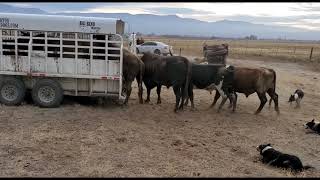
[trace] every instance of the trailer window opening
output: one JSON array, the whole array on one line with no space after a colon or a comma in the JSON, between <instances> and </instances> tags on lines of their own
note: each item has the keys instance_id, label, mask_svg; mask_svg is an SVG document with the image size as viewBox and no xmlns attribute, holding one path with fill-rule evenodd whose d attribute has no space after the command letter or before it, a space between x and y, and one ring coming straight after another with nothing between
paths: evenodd
<instances>
[{"instance_id":1,"label":"trailer window opening","mask_svg":"<svg viewBox=\"0 0 320 180\"><path fill-rule=\"evenodd\" d=\"M98 47L105 47L105 43L101 42L93 42L93 46Z\"/></svg>"},{"instance_id":2,"label":"trailer window opening","mask_svg":"<svg viewBox=\"0 0 320 180\"><path fill-rule=\"evenodd\" d=\"M68 39L75 39L75 33L63 33L63 38Z\"/></svg>"},{"instance_id":3,"label":"trailer window opening","mask_svg":"<svg viewBox=\"0 0 320 180\"><path fill-rule=\"evenodd\" d=\"M63 52L75 52L75 48L65 47L63 47Z\"/></svg>"},{"instance_id":4,"label":"trailer window opening","mask_svg":"<svg viewBox=\"0 0 320 180\"><path fill-rule=\"evenodd\" d=\"M78 33L78 39L83 39L90 40L90 34L80 33Z\"/></svg>"},{"instance_id":5,"label":"trailer window opening","mask_svg":"<svg viewBox=\"0 0 320 180\"><path fill-rule=\"evenodd\" d=\"M52 44L53 45L60 45L60 40L48 40L48 45Z\"/></svg>"},{"instance_id":6,"label":"trailer window opening","mask_svg":"<svg viewBox=\"0 0 320 180\"><path fill-rule=\"evenodd\" d=\"M93 39L96 40L105 40L106 38L106 36L104 35L93 35Z\"/></svg>"},{"instance_id":7,"label":"trailer window opening","mask_svg":"<svg viewBox=\"0 0 320 180\"><path fill-rule=\"evenodd\" d=\"M93 59L101 60L105 60L105 56L93 56Z\"/></svg>"},{"instance_id":8,"label":"trailer window opening","mask_svg":"<svg viewBox=\"0 0 320 180\"><path fill-rule=\"evenodd\" d=\"M33 44L45 44L45 40L43 39L44 40L40 39L33 39Z\"/></svg>"},{"instance_id":9,"label":"trailer window opening","mask_svg":"<svg viewBox=\"0 0 320 180\"><path fill-rule=\"evenodd\" d=\"M32 50L37 51L45 51L45 47L43 46L32 46Z\"/></svg>"},{"instance_id":10,"label":"trailer window opening","mask_svg":"<svg viewBox=\"0 0 320 180\"><path fill-rule=\"evenodd\" d=\"M78 59L90 59L90 55L78 55Z\"/></svg>"},{"instance_id":11,"label":"trailer window opening","mask_svg":"<svg viewBox=\"0 0 320 180\"><path fill-rule=\"evenodd\" d=\"M90 42L80 41L78 41L78 46L90 46Z\"/></svg>"},{"instance_id":12,"label":"trailer window opening","mask_svg":"<svg viewBox=\"0 0 320 180\"><path fill-rule=\"evenodd\" d=\"M3 50L3 55L15 55L16 48L15 44L16 42L15 38L17 38L17 51L19 56L28 56L29 51L30 33L31 33L32 44L31 49L33 51L47 51L47 57L60 58L76 58L76 46L78 46L77 51L78 55L77 56L78 59L90 59L90 55L94 60L120 60L120 57L114 56L120 54L120 50L108 49L108 47L113 48L120 48L120 44L115 41L122 39L117 36L110 34L106 35L100 34L92 34L92 40L91 38L91 34L87 33L55 32L33 31L19 30L2 30L3 38L2 37L3 42L2 46ZM78 37L77 41L75 38L76 34ZM17 31L17 36L15 36L15 31ZM46 41L46 33L47 35L47 44ZM59 38L62 34L62 39ZM92 52L89 51L92 47Z\"/></svg>"},{"instance_id":13,"label":"trailer window opening","mask_svg":"<svg viewBox=\"0 0 320 180\"><path fill-rule=\"evenodd\" d=\"M30 37L30 32L26 31L18 31L18 36L25 36Z\"/></svg>"},{"instance_id":14,"label":"trailer window opening","mask_svg":"<svg viewBox=\"0 0 320 180\"><path fill-rule=\"evenodd\" d=\"M100 54L105 54L105 50L103 49L93 49L93 53Z\"/></svg>"},{"instance_id":15,"label":"trailer window opening","mask_svg":"<svg viewBox=\"0 0 320 180\"><path fill-rule=\"evenodd\" d=\"M73 54L63 54L63 58L75 58L75 55Z\"/></svg>"},{"instance_id":16,"label":"trailer window opening","mask_svg":"<svg viewBox=\"0 0 320 180\"><path fill-rule=\"evenodd\" d=\"M89 48L78 48L78 53L89 53Z\"/></svg>"},{"instance_id":17,"label":"trailer window opening","mask_svg":"<svg viewBox=\"0 0 320 180\"><path fill-rule=\"evenodd\" d=\"M47 32L47 37L50 38L60 38L60 33L54 32Z\"/></svg>"},{"instance_id":18,"label":"trailer window opening","mask_svg":"<svg viewBox=\"0 0 320 180\"><path fill-rule=\"evenodd\" d=\"M75 41L69 41L63 40L63 45L73 45L74 46L75 45Z\"/></svg>"},{"instance_id":19,"label":"trailer window opening","mask_svg":"<svg viewBox=\"0 0 320 180\"><path fill-rule=\"evenodd\" d=\"M48 53L48 57L59 58L60 58L60 53Z\"/></svg>"},{"instance_id":20,"label":"trailer window opening","mask_svg":"<svg viewBox=\"0 0 320 180\"><path fill-rule=\"evenodd\" d=\"M35 37L45 37L45 33L43 32L32 32L32 36Z\"/></svg>"}]
</instances>

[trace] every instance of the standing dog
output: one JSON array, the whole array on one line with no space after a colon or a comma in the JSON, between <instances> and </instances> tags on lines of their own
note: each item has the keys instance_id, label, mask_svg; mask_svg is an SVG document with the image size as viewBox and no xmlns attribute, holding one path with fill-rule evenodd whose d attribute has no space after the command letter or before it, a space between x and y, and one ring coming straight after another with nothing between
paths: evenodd
<instances>
[{"instance_id":1,"label":"standing dog","mask_svg":"<svg viewBox=\"0 0 320 180\"><path fill-rule=\"evenodd\" d=\"M291 95L288 102L290 102L290 104L294 101L296 101L297 104L295 108L299 108L298 107L300 108L300 103L302 99L304 96L304 92L302 90L298 89L297 89L293 95Z\"/></svg>"},{"instance_id":2,"label":"standing dog","mask_svg":"<svg viewBox=\"0 0 320 180\"><path fill-rule=\"evenodd\" d=\"M306 129L310 129L318 133L319 135L320 133L320 122L316 122L313 118L313 120L309 122L304 125Z\"/></svg>"},{"instance_id":3,"label":"standing dog","mask_svg":"<svg viewBox=\"0 0 320 180\"><path fill-rule=\"evenodd\" d=\"M295 172L304 170L305 169L313 168L314 167L308 166L303 166L301 161L297 156L286 154L283 153L274 149L271 145L272 144L263 144L258 146L257 145L257 149L263 157L262 162L276 167L289 168Z\"/></svg>"}]
</instances>

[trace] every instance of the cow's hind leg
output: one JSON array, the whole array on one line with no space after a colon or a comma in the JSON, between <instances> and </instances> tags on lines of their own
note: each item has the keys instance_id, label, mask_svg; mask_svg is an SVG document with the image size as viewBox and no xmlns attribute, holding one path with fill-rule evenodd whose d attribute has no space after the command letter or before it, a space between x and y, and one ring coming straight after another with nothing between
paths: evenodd
<instances>
[{"instance_id":1,"label":"cow's hind leg","mask_svg":"<svg viewBox=\"0 0 320 180\"><path fill-rule=\"evenodd\" d=\"M277 114L280 114L278 102L278 95L275 91L274 93L274 90L271 89L267 91L267 92L271 98L269 102L270 103L272 99L274 101L275 107L275 112L276 110Z\"/></svg>"},{"instance_id":2,"label":"cow's hind leg","mask_svg":"<svg viewBox=\"0 0 320 180\"><path fill-rule=\"evenodd\" d=\"M270 95L269 106L270 109L271 105L273 99Z\"/></svg>"},{"instance_id":3,"label":"cow's hind leg","mask_svg":"<svg viewBox=\"0 0 320 180\"><path fill-rule=\"evenodd\" d=\"M220 97L220 93L217 91L216 92L213 103L211 104L210 108L214 107L217 101Z\"/></svg>"},{"instance_id":4,"label":"cow's hind leg","mask_svg":"<svg viewBox=\"0 0 320 180\"><path fill-rule=\"evenodd\" d=\"M132 86L132 81L128 82L125 84L126 88L125 86L126 90L126 95L127 95L125 100L124 105L128 105L128 101L130 97L132 89L131 84Z\"/></svg>"},{"instance_id":5,"label":"cow's hind leg","mask_svg":"<svg viewBox=\"0 0 320 180\"><path fill-rule=\"evenodd\" d=\"M150 98L151 88L149 87L147 87L147 99L145 100L145 104L146 103L150 102Z\"/></svg>"},{"instance_id":6,"label":"cow's hind leg","mask_svg":"<svg viewBox=\"0 0 320 180\"><path fill-rule=\"evenodd\" d=\"M229 109L233 107L233 104L234 98L230 97L228 97L229 101L229 106L228 107ZM235 98L234 94L233 95Z\"/></svg>"},{"instance_id":7,"label":"cow's hind leg","mask_svg":"<svg viewBox=\"0 0 320 180\"><path fill-rule=\"evenodd\" d=\"M222 102L220 104L218 109L218 113L219 113L221 109L227 100L230 99L231 102L234 102L235 96L234 98L234 93L231 93L231 94L227 92L226 96L223 96Z\"/></svg>"},{"instance_id":8,"label":"cow's hind leg","mask_svg":"<svg viewBox=\"0 0 320 180\"><path fill-rule=\"evenodd\" d=\"M179 108L179 109L183 110L184 102L185 102L185 98L188 97L188 91L185 92L185 89L183 85L180 89L181 91L181 102Z\"/></svg>"},{"instance_id":9,"label":"cow's hind leg","mask_svg":"<svg viewBox=\"0 0 320 180\"><path fill-rule=\"evenodd\" d=\"M157 93L158 97L157 104L161 104L161 95L160 97L161 91L161 85L157 85Z\"/></svg>"},{"instance_id":10,"label":"cow's hind leg","mask_svg":"<svg viewBox=\"0 0 320 180\"><path fill-rule=\"evenodd\" d=\"M139 78L137 75L136 79L138 83L138 89L139 87L138 91L139 103L142 104L143 104L143 97L142 99L143 93L143 89L142 80L141 82Z\"/></svg>"},{"instance_id":11,"label":"cow's hind leg","mask_svg":"<svg viewBox=\"0 0 320 180\"><path fill-rule=\"evenodd\" d=\"M219 113L221 109L225 103L227 101L228 97L224 97L221 102L220 104L217 112Z\"/></svg>"},{"instance_id":12,"label":"cow's hind leg","mask_svg":"<svg viewBox=\"0 0 320 180\"><path fill-rule=\"evenodd\" d=\"M183 105L187 106L189 101L189 96L190 96L189 94L185 101L185 104Z\"/></svg>"},{"instance_id":13,"label":"cow's hind leg","mask_svg":"<svg viewBox=\"0 0 320 180\"><path fill-rule=\"evenodd\" d=\"M296 101L296 107L294 108L300 108L300 104L301 100L299 97Z\"/></svg>"},{"instance_id":14,"label":"cow's hind leg","mask_svg":"<svg viewBox=\"0 0 320 180\"><path fill-rule=\"evenodd\" d=\"M263 108L267 101L267 98L265 93L257 93L260 100L260 105L256 112L255 113L255 114L259 114Z\"/></svg>"},{"instance_id":15,"label":"cow's hind leg","mask_svg":"<svg viewBox=\"0 0 320 180\"><path fill-rule=\"evenodd\" d=\"M188 91L188 95L187 100L190 99L191 105L191 109L194 110L194 97L193 90L193 86L189 86Z\"/></svg>"},{"instance_id":16,"label":"cow's hind leg","mask_svg":"<svg viewBox=\"0 0 320 180\"><path fill-rule=\"evenodd\" d=\"M176 102L174 112L177 112L178 109L181 96L181 88L178 86L173 86L174 93L176 97Z\"/></svg>"},{"instance_id":17,"label":"cow's hind leg","mask_svg":"<svg viewBox=\"0 0 320 180\"><path fill-rule=\"evenodd\" d=\"M237 93L234 93L234 98L232 103L232 107L233 107L232 111L235 112L236 109L237 99L238 96Z\"/></svg>"}]
</instances>

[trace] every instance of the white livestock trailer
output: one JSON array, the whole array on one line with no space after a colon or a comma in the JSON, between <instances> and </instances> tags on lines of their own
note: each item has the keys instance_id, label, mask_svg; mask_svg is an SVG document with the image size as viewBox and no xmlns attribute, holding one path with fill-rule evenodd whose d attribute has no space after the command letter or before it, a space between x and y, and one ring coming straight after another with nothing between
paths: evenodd
<instances>
[{"instance_id":1,"label":"white livestock trailer","mask_svg":"<svg viewBox=\"0 0 320 180\"><path fill-rule=\"evenodd\" d=\"M125 100L125 95L122 94L122 57L123 39L121 35L124 33L124 22L119 19L70 16L42 15L19 14L9 13L0 13L0 103L8 105L19 105L23 100L27 90L31 91L33 101L38 105L42 107L58 107L62 101L64 95L79 96L91 96L114 97L121 101Z\"/></svg>"}]
</instances>

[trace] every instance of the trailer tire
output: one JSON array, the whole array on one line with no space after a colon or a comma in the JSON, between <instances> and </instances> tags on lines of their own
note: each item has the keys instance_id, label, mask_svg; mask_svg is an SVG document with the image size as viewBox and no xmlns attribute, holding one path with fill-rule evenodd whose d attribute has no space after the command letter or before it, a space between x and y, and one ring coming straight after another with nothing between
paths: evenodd
<instances>
[{"instance_id":1,"label":"trailer tire","mask_svg":"<svg viewBox=\"0 0 320 180\"><path fill-rule=\"evenodd\" d=\"M0 102L4 104L9 106L20 105L23 101L25 96L25 92L26 90L24 82L22 80L15 77L2 77L0 81Z\"/></svg>"},{"instance_id":2,"label":"trailer tire","mask_svg":"<svg viewBox=\"0 0 320 180\"><path fill-rule=\"evenodd\" d=\"M57 81L50 79L41 79L37 81L32 90L32 98L35 104L36 104L41 107L50 108L52 108L59 107L63 99L63 90L61 86Z\"/></svg>"}]
</instances>

